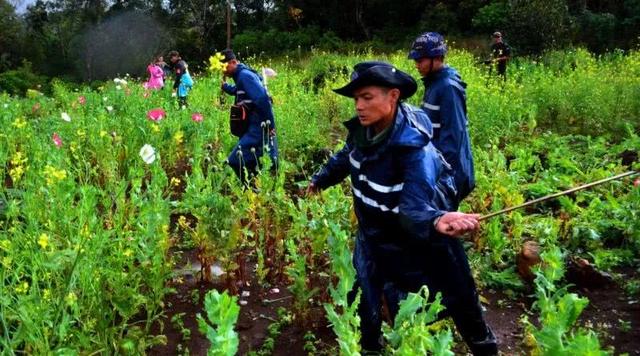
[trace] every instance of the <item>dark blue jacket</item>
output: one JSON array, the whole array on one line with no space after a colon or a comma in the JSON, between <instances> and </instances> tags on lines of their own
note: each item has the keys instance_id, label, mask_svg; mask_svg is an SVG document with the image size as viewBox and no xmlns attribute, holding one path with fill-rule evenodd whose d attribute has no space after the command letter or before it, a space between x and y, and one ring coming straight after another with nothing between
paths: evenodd
<instances>
[{"instance_id":1,"label":"dark blue jacket","mask_svg":"<svg viewBox=\"0 0 640 356\"><path fill-rule=\"evenodd\" d=\"M465 84L454 68L446 67L440 71L428 75L422 79L426 88L422 107L432 121L434 132L432 144L443 154L445 159L453 168L457 191L457 196L458 203L475 188L474 167L468 131L468 127Z\"/></svg>"},{"instance_id":2,"label":"dark blue jacket","mask_svg":"<svg viewBox=\"0 0 640 356\"><path fill-rule=\"evenodd\" d=\"M451 209L450 195L455 194L454 182L450 174L450 168L430 141L432 130L430 121L422 110L403 104L398 109L393 126L386 140L374 147L362 148L356 146L353 133L361 126L357 117L345 123L349 133L345 146L331 158L327 165L312 178L312 182L322 189L338 183L350 174L356 215L358 219L360 234L367 242L383 248L402 248L414 244L424 245L437 234L434 225L435 219Z\"/></svg>"},{"instance_id":3,"label":"dark blue jacket","mask_svg":"<svg viewBox=\"0 0 640 356\"><path fill-rule=\"evenodd\" d=\"M233 74L234 85L226 83L223 86L223 90L227 93L235 96L235 104L243 104L248 110L248 114L249 126L247 131L240 139L238 143L229 157L229 162L233 165L237 159L237 151L241 149L245 161L255 161L256 156L259 157L263 154L263 148L265 145L269 147L269 153L272 159L276 159L278 154L277 149L277 143L275 137L275 131L276 127L270 98L260 76L248 67L240 63ZM251 148L254 148L255 154L251 152Z\"/></svg>"}]
</instances>

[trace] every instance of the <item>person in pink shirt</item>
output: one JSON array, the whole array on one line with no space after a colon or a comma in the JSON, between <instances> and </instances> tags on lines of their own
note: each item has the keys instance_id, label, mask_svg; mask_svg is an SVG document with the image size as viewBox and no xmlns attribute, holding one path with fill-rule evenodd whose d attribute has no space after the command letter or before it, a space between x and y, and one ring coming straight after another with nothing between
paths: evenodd
<instances>
[{"instance_id":1,"label":"person in pink shirt","mask_svg":"<svg viewBox=\"0 0 640 356\"><path fill-rule=\"evenodd\" d=\"M145 89L150 89L155 90L163 88L164 84L164 72L162 68L163 59L162 56L159 56L154 59L154 61L148 64L147 70L150 76L149 80L143 84Z\"/></svg>"}]
</instances>

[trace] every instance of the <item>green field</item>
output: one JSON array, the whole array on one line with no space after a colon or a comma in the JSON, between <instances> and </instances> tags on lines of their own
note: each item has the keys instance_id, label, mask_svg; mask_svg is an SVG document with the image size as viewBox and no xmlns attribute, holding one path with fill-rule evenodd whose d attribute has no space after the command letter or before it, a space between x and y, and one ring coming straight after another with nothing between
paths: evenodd
<instances>
[{"instance_id":1,"label":"green field","mask_svg":"<svg viewBox=\"0 0 640 356\"><path fill-rule=\"evenodd\" d=\"M347 134L341 123L353 115L353 102L330 91L344 84L354 63L370 59L388 60L414 76L418 75L404 53L340 55L316 52L305 58L247 59L252 67L270 66L279 74L267 82L273 99L282 163L276 176L261 174L254 189L243 190L224 161L235 141L228 129L228 107L233 98L220 96L220 78L197 72L189 108L181 111L168 91L145 93L140 81L129 77L90 88L55 82L50 97L31 90L25 99L0 95L0 275L0 354L145 354L167 342L175 354L187 354L195 339L215 338L211 354L234 354L234 344L253 354L358 354L355 308L345 305L353 276L349 248L355 227L348 182L311 198L299 194L313 174ZM469 126L475 160L477 188L459 210L484 214L588 182L640 168L640 52L614 53L598 58L583 50L550 52L535 61L521 58L511 62L506 83L487 77L487 70L469 53L453 49L447 59L467 83ZM468 253L481 292L501 291L499 303L525 303L514 345L519 352L541 355L597 355L608 352L639 352L640 341L611 340L611 335L638 335L640 320L640 189L628 178L485 221L479 233L469 238ZM565 264L577 258L585 259L598 270L612 274L613 285L633 313L620 315L610 328L578 318L588 302L578 284L564 277ZM465 348L448 321L426 327L430 312L407 313L407 319L385 330L389 354L408 354L424 348L440 355ZM516 273L516 257L525 241L539 242L544 262L533 283L523 282ZM253 319L246 316L255 301L286 295L281 312ZM252 326L233 329L239 312L241 319L272 324L257 341L242 338ZM183 320L194 320L194 312L176 313L176 300L186 300L205 317L201 321L205 335ZM300 350L289 349L280 336L290 328L311 332L299 337ZM155 160L148 165L139 153L145 144L153 147ZM147 119L148 111L161 107L167 115L158 122ZM415 295L403 309L416 312L425 301ZM214 287L228 294L207 296L206 311L202 309L203 293ZM233 306L251 286L251 301L236 310ZM326 326L325 307L334 328L323 334L317 330ZM203 268L185 272L187 261L196 262ZM419 104L422 89L408 101ZM203 122L192 121L193 113L202 113ZM212 265L226 273L210 273Z\"/></svg>"}]
</instances>

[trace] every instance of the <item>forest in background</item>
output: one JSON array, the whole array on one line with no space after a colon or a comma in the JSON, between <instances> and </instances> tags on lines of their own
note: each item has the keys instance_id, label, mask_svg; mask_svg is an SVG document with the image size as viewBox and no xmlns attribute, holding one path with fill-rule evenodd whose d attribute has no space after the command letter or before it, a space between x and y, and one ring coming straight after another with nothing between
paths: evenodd
<instances>
[{"instance_id":1,"label":"forest in background","mask_svg":"<svg viewBox=\"0 0 640 356\"><path fill-rule=\"evenodd\" d=\"M323 50L361 53L365 51L383 52L408 48L416 35L428 30L441 32L458 47L466 48L479 56L487 55L492 31L502 31L515 56L536 55L547 50L579 46L596 53L637 48L640 34L640 0L471 0L449 1L420 0L396 1L368 0L228 0L63 0L37 1L28 5L18 0L0 0L0 90L13 94L22 94L35 83L46 85L48 78L57 77L70 81L90 81L111 78L119 74L142 75L147 64L154 55L177 49L193 69L197 69L214 52L227 47L227 10L231 13L231 46L243 57L301 55L314 48ZM16 13L17 7L25 11Z\"/></svg>"}]
</instances>

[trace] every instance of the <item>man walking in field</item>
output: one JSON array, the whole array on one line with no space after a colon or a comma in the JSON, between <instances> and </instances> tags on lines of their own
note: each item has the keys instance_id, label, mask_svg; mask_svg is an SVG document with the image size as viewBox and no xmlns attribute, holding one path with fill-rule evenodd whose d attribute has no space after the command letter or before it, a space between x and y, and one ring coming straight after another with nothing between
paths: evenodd
<instances>
[{"instance_id":1,"label":"man walking in field","mask_svg":"<svg viewBox=\"0 0 640 356\"><path fill-rule=\"evenodd\" d=\"M475 188L474 167L468 131L468 125L466 101L466 84L461 78L457 71L445 64L445 56L447 52L447 47L443 37L439 34L434 32L426 32L418 37L414 42L408 56L415 61L416 68L421 75L425 87L422 108L427 114L432 123L433 129L433 136L432 143L442 154L449 165L453 168L456 191L453 210L457 209L459 202Z\"/></svg>"},{"instance_id":2,"label":"man walking in field","mask_svg":"<svg viewBox=\"0 0 640 356\"><path fill-rule=\"evenodd\" d=\"M270 98L259 74L247 66L239 62L232 50L228 49L222 52L223 56L222 62L226 64L222 86L221 87L224 92L235 97L232 113L237 119L238 126L232 127L232 133L239 137L239 141L232 151L228 158L228 163L243 183L256 174L259 167L259 160L266 150L275 168L278 163L278 149L275 131L276 127ZM227 84L224 78L232 77L236 85Z\"/></svg>"},{"instance_id":3,"label":"man walking in field","mask_svg":"<svg viewBox=\"0 0 640 356\"><path fill-rule=\"evenodd\" d=\"M494 42L491 47L492 58L494 62L496 67L496 71L498 75L502 76L503 80L506 80L506 73L507 63L510 58L511 50L509 46L503 40L501 32L495 31L492 36Z\"/></svg>"},{"instance_id":4,"label":"man walking in field","mask_svg":"<svg viewBox=\"0 0 640 356\"><path fill-rule=\"evenodd\" d=\"M364 62L356 65L350 82L334 92L355 99L356 116L345 123L348 133L345 146L333 156L320 172L314 175L308 189L313 192L335 185L350 175L355 210L359 226L354 249L353 262L357 273L356 288L363 290L358 311L361 319L362 344L363 350L378 352L382 350L381 338L381 297L384 286L389 283L403 293L417 292L422 285L427 285L433 297L438 292L442 293L447 315L452 317L460 333L475 355L497 355L497 348L495 340L483 317L474 281L459 236L479 228L478 215L452 212L457 204L456 191L451 169L431 142L432 134L431 123L423 111L401 102L415 93L418 85L409 75L384 62ZM397 312L397 307L390 310Z\"/></svg>"}]
</instances>

